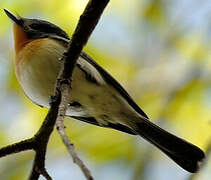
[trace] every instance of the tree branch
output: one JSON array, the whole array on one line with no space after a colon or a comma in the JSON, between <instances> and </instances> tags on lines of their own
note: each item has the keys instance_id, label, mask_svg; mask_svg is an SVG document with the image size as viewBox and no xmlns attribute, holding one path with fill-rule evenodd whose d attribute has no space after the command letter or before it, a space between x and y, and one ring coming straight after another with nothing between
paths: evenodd
<instances>
[{"instance_id":1,"label":"tree branch","mask_svg":"<svg viewBox=\"0 0 211 180\"><path fill-rule=\"evenodd\" d=\"M51 107L41 127L38 132L37 132L33 138L34 142L33 146L33 150L36 152L31 173L30 174L28 180L38 180L40 174L44 176L47 180L52 180L52 179L45 169L45 158L47 147L47 143L48 145L49 138L54 128L54 127L58 113L58 110L61 99L61 93L58 91L57 90L55 97L52 97L51 100Z\"/></svg>"},{"instance_id":2,"label":"tree branch","mask_svg":"<svg viewBox=\"0 0 211 180\"><path fill-rule=\"evenodd\" d=\"M54 100L52 100L51 104L51 108L48 113L42 125L38 131L33 137L19 142L11 145L9 145L0 149L0 157L3 157L14 153L18 153L22 151L30 150L34 150L36 154L35 157L32 170L28 179L29 180L36 180L39 178L40 174L44 176L47 180L51 180L51 178L48 174L45 168L45 157L48 141L51 134L53 130L58 112L59 103L61 98L61 94L58 92L56 95Z\"/></svg>"},{"instance_id":3,"label":"tree branch","mask_svg":"<svg viewBox=\"0 0 211 180\"><path fill-rule=\"evenodd\" d=\"M57 88L60 89L62 95L58 116L56 122L57 130L61 137L63 142L68 150L69 154L73 157L73 162L77 164L81 169L85 176L88 180L92 180L93 178L89 170L82 161L77 154L75 150L73 145L68 138L65 132L64 123L64 118L66 113L66 109L68 104L68 100L70 93L72 77L74 67L78 59L83 48L87 42L96 25L100 18L102 13L109 1L110 0L90 0L87 5L83 13L80 17L80 19L67 50L64 55L62 59L64 60L64 68L61 75L58 79Z\"/></svg>"},{"instance_id":4,"label":"tree branch","mask_svg":"<svg viewBox=\"0 0 211 180\"><path fill-rule=\"evenodd\" d=\"M68 102L68 98L70 93L72 78L73 71L77 60L83 48L87 42L91 34L99 20L102 13L109 1L110 0L90 0L87 5L83 13L80 17L80 19L67 50L62 59L64 60L64 66L57 80L56 85L55 96L51 100L51 106L45 119L42 125L37 133L33 137L8 146L4 147L0 149L0 157L2 157L15 153L28 150L35 150L35 156L32 169L30 174L28 180L38 180L39 176L42 175L48 180L52 180L45 168L45 159L46 151L49 139L52 132L56 122L57 129L62 139L74 161L81 169L85 176L89 180L93 179L89 170L80 159L75 151L74 146L69 140L65 133L64 122L64 118Z\"/></svg>"}]
</instances>

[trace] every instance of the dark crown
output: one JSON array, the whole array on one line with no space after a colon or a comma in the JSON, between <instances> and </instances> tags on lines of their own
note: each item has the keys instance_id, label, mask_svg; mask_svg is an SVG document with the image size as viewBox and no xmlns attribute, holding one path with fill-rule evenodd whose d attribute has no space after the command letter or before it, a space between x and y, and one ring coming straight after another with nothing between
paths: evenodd
<instances>
[{"instance_id":1,"label":"dark crown","mask_svg":"<svg viewBox=\"0 0 211 180\"><path fill-rule=\"evenodd\" d=\"M21 18L23 20L23 24L24 30L28 36L28 37L33 39L34 38L40 38L45 37L58 36L67 39L69 39L69 36L59 27L47 21L37 19L33 19Z\"/></svg>"}]
</instances>

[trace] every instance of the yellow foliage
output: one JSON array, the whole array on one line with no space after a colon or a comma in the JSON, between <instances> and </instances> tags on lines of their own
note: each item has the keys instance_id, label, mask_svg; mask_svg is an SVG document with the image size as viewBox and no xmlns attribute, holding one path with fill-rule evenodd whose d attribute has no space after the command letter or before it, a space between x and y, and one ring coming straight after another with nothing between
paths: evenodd
<instances>
[{"instance_id":1,"label":"yellow foliage","mask_svg":"<svg viewBox=\"0 0 211 180\"><path fill-rule=\"evenodd\" d=\"M187 38L182 38L178 39L176 43L176 47L183 56L187 59L193 60L196 61L205 61L206 59L207 54L207 50L202 41L202 34L200 33L195 34L191 35Z\"/></svg>"},{"instance_id":2,"label":"yellow foliage","mask_svg":"<svg viewBox=\"0 0 211 180\"><path fill-rule=\"evenodd\" d=\"M148 3L145 8L141 13L143 17L144 18L148 21L149 21L155 24L159 24L159 25L163 23L164 23L165 19L165 17L163 9L164 8L163 5L162 1L158 0L150 0L152 1L148 1Z\"/></svg>"}]
</instances>

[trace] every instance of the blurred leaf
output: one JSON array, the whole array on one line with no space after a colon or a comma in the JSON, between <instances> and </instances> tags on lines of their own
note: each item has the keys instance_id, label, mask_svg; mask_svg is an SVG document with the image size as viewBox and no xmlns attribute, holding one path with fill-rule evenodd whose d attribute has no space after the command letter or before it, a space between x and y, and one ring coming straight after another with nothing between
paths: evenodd
<instances>
[{"instance_id":1,"label":"blurred leaf","mask_svg":"<svg viewBox=\"0 0 211 180\"><path fill-rule=\"evenodd\" d=\"M142 13L141 11L141 13L143 17L144 18L148 21L154 23L152 24L160 25L160 23L162 24L165 20L164 8L164 4L162 0L150 0L143 11Z\"/></svg>"},{"instance_id":2,"label":"blurred leaf","mask_svg":"<svg viewBox=\"0 0 211 180\"><path fill-rule=\"evenodd\" d=\"M194 60L197 61L205 61L206 59L207 50L202 41L202 35L200 34L194 34L184 39L178 39L176 43L178 49L182 54L183 55L188 59Z\"/></svg>"}]
</instances>

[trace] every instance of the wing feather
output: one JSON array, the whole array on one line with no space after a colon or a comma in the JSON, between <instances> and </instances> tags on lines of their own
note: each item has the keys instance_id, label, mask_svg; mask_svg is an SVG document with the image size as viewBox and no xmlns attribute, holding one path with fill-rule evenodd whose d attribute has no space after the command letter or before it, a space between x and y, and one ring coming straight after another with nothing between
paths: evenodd
<instances>
[{"instance_id":1,"label":"wing feather","mask_svg":"<svg viewBox=\"0 0 211 180\"><path fill-rule=\"evenodd\" d=\"M118 124L108 123L108 124L103 126L98 123L94 117L85 117L73 116L69 116L71 117L78 120L88 123L102 127L115 129L121 131L132 135L136 135L136 133L131 129L126 126L122 125L123 124Z\"/></svg>"}]
</instances>

